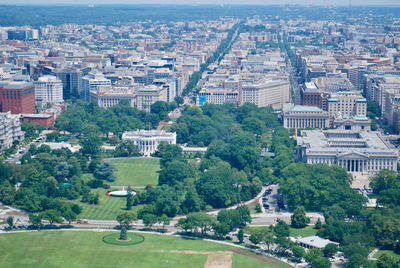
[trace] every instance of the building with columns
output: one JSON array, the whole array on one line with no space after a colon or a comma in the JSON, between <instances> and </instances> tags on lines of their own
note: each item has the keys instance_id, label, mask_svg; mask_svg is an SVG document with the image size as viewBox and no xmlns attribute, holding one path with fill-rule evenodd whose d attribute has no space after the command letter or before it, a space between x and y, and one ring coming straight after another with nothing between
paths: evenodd
<instances>
[{"instance_id":1,"label":"building with columns","mask_svg":"<svg viewBox=\"0 0 400 268\"><path fill-rule=\"evenodd\" d=\"M348 130L357 131L370 131L371 129L371 120L368 118L364 116L355 116L353 117L343 117L335 118L333 121L333 125L332 123L333 128L338 129Z\"/></svg>"},{"instance_id":2,"label":"building with columns","mask_svg":"<svg viewBox=\"0 0 400 268\"><path fill-rule=\"evenodd\" d=\"M398 154L396 150L390 148L382 139L377 132L360 131L336 130L323 131L321 130L303 130L297 140L298 147L297 150L297 156L298 160L310 164L315 164L322 163L330 165L338 165L345 168L350 172L359 172L368 175L376 174L382 169L397 170Z\"/></svg>"},{"instance_id":3,"label":"building with columns","mask_svg":"<svg viewBox=\"0 0 400 268\"><path fill-rule=\"evenodd\" d=\"M141 154L145 156L149 156L158 150L158 146L161 142L165 142L169 144L176 144L176 132L168 132L157 130L139 130L137 131L124 132L122 136L122 140L127 141L133 142L137 146L138 150Z\"/></svg>"},{"instance_id":4,"label":"building with columns","mask_svg":"<svg viewBox=\"0 0 400 268\"><path fill-rule=\"evenodd\" d=\"M321 108L314 106L305 106L297 105L290 108L286 111L283 111L283 126L286 128L292 128L296 129L305 128L330 128L330 116L327 111L323 111Z\"/></svg>"}]
</instances>

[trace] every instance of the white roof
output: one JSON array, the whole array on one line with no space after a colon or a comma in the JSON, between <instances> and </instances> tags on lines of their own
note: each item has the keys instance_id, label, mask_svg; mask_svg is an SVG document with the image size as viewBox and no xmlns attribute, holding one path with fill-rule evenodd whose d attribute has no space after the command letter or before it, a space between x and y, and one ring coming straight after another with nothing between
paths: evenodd
<instances>
[{"instance_id":1,"label":"white roof","mask_svg":"<svg viewBox=\"0 0 400 268\"><path fill-rule=\"evenodd\" d=\"M299 243L305 244L311 246L311 247L320 248L320 249L325 248L325 246L331 243L335 244L339 244L328 239L324 239L317 236L309 236L311 237L298 238L296 241Z\"/></svg>"}]
</instances>

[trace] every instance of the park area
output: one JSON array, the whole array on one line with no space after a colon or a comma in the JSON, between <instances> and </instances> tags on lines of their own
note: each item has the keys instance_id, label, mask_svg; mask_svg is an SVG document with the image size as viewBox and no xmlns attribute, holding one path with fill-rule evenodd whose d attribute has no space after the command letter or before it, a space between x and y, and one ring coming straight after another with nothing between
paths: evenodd
<instances>
[{"instance_id":1,"label":"park area","mask_svg":"<svg viewBox=\"0 0 400 268\"><path fill-rule=\"evenodd\" d=\"M400 254L396 254L394 251L388 250L380 250L372 257L377 258L379 258L381 255L385 253L390 256L396 260L400 261Z\"/></svg>"},{"instance_id":2,"label":"park area","mask_svg":"<svg viewBox=\"0 0 400 268\"><path fill-rule=\"evenodd\" d=\"M79 215L79 218L85 219L102 220L115 220L118 215L126 210L126 198L122 198L112 197L106 195L107 190L101 188L95 189L90 192L93 194L99 194L99 203L98 205L83 203L78 200L72 201L82 207L82 211ZM132 207L133 211L137 212L142 206L142 205ZM140 190L132 189L138 192Z\"/></svg>"},{"instance_id":3,"label":"park area","mask_svg":"<svg viewBox=\"0 0 400 268\"><path fill-rule=\"evenodd\" d=\"M67 231L45 231L41 232L0 234L0 267L44 267L48 268L57 267L139 267L143 268L150 267L203 267L207 268L216 267L222 268L257 267L291 267L277 260L260 255L257 255L232 247L215 243L162 235L142 234L144 241L134 245L115 245L104 243L103 238L113 232Z\"/></svg>"},{"instance_id":4,"label":"park area","mask_svg":"<svg viewBox=\"0 0 400 268\"><path fill-rule=\"evenodd\" d=\"M160 171L160 166L159 159L155 158L115 158L113 159L106 159L106 161L111 163L115 165L118 170L115 174L117 178L110 184L117 186L135 186L158 185L158 175L157 171Z\"/></svg>"}]
</instances>

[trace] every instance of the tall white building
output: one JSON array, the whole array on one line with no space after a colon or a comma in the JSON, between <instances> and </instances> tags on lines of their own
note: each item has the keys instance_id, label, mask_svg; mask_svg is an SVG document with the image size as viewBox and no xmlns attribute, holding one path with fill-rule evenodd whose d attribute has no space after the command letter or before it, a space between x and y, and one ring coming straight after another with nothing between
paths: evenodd
<instances>
[{"instance_id":1,"label":"tall white building","mask_svg":"<svg viewBox=\"0 0 400 268\"><path fill-rule=\"evenodd\" d=\"M137 147L140 153L145 156L149 156L158 150L158 146L161 142L165 142L169 144L176 144L176 132L168 132L157 130L140 130L137 131L124 132L122 136L122 140L127 141L133 142Z\"/></svg>"},{"instance_id":2,"label":"tall white building","mask_svg":"<svg viewBox=\"0 0 400 268\"><path fill-rule=\"evenodd\" d=\"M63 85L61 80L54 76L42 76L44 77L39 77L38 81L34 81L35 89L35 101L36 105L42 106L42 107L49 103L63 103Z\"/></svg>"},{"instance_id":3,"label":"tall white building","mask_svg":"<svg viewBox=\"0 0 400 268\"><path fill-rule=\"evenodd\" d=\"M0 152L1 152L8 148L12 146L14 140L15 141L16 140L21 141L24 137L24 133L21 129L21 123L20 125L19 115L12 115L10 111L6 113L0 113Z\"/></svg>"},{"instance_id":4,"label":"tall white building","mask_svg":"<svg viewBox=\"0 0 400 268\"><path fill-rule=\"evenodd\" d=\"M101 85L111 85L111 80L105 78L103 74L98 72L94 73L91 73L87 76L81 77L80 80L80 98L87 102L91 102L91 92L93 91L97 92L97 87Z\"/></svg>"},{"instance_id":5,"label":"tall white building","mask_svg":"<svg viewBox=\"0 0 400 268\"><path fill-rule=\"evenodd\" d=\"M240 101L241 104L248 102L253 103L259 107L264 107L269 106L275 104L281 104L285 103L289 101L290 93L290 89L289 80L284 80L267 79L254 82L244 82L242 86Z\"/></svg>"}]
</instances>

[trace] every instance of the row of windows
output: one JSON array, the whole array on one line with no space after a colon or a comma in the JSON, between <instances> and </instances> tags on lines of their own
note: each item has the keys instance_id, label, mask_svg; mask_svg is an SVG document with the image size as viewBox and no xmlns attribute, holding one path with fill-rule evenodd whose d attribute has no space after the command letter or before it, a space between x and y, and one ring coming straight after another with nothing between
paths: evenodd
<instances>
[{"instance_id":1,"label":"row of windows","mask_svg":"<svg viewBox=\"0 0 400 268\"><path fill-rule=\"evenodd\" d=\"M18 90L3 90L3 99L13 99L20 98L20 91Z\"/></svg>"}]
</instances>

